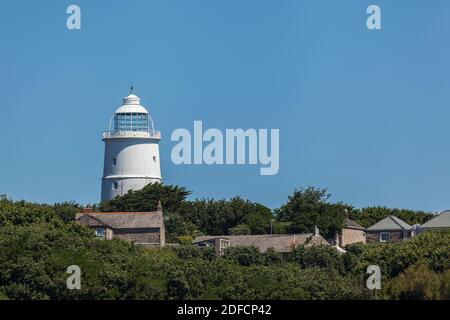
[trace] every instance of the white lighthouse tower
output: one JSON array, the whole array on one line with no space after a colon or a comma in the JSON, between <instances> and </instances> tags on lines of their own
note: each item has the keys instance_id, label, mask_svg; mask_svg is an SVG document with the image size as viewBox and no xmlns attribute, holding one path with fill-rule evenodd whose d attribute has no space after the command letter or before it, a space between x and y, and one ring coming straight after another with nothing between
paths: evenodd
<instances>
[{"instance_id":1,"label":"white lighthouse tower","mask_svg":"<svg viewBox=\"0 0 450 320\"><path fill-rule=\"evenodd\" d=\"M104 167L102 182L102 188L101 201L113 199L114 197L124 195L130 190L140 190L148 184L162 181L160 166L159 145L161 138L160 132L154 130L154 126L153 121L149 113L140 103L140 98L131 93L123 99L123 105L116 110L113 117L110 122L109 130L103 133L103 140L105 144Z\"/></svg>"}]
</instances>

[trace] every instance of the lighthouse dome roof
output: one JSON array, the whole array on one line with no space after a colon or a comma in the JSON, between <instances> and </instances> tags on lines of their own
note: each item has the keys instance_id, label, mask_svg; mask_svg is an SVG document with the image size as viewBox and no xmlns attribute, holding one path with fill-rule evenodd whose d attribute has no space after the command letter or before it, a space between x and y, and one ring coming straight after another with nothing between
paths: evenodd
<instances>
[{"instance_id":1,"label":"lighthouse dome roof","mask_svg":"<svg viewBox=\"0 0 450 320\"><path fill-rule=\"evenodd\" d=\"M123 105L118 108L115 112L116 114L129 113L139 113L148 114L148 112L140 103L140 98L133 94L131 94L123 98Z\"/></svg>"}]
</instances>

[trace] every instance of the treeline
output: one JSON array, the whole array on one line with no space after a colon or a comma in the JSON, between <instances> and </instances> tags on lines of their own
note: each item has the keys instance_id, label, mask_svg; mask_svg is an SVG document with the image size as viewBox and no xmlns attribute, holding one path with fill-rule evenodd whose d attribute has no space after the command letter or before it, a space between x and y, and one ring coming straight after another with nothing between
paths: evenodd
<instances>
[{"instance_id":1,"label":"treeline","mask_svg":"<svg viewBox=\"0 0 450 320\"><path fill-rule=\"evenodd\" d=\"M145 249L120 240L104 241L95 238L88 228L70 222L58 225L53 223L31 224L24 226L10 225L0 227L0 299L232 299L450 299L450 257L448 247L450 232L424 234L406 243L377 246L352 246L347 254L339 254L333 247L297 247L290 256L284 257L275 252L260 253L256 248L229 248L223 257L217 257L211 249L198 249L192 246L160 249ZM365 270L369 264L379 264L382 270L382 291L375 293L365 287ZM82 270L81 290L70 290L66 289L67 269L71 265L78 265Z\"/></svg>"},{"instance_id":2,"label":"treeline","mask_svg":"<svg viewBox=\"0 0 450 320\"><path fill-rule=\"evenodd\" d=\"M144 249L118 239L103 241L96 238L91 230L74 222L75 213L83 207L73 202L50 205L0 199L0 299L450 299L450 232L426 233L404 243L383 245L355 245L347 247L347 253L339 254L333 247L298 247L287 257L272 251L260 254L256 248L229 248L223 257L217 257L211 249L200 250L188 244L157 250ZM387 208L370 208L357 210L346 204L331 203L325 190L312 188L296 190L285 204L273 212L262 205L239 198L224 200L207 199L188 201L189 192L180 186L150 185L142 190L95 206L94 210L115 211L144 211L155 210L159 199L163 204L167 229L173 241L189 243L191 238L199 234L268 233L272 222L273 232L310 232L315 224L325 233L331 234L342 226L342 220L347 216L366 226L373 222L372 214L378 219L393 212L410 224L427 220L429 216L425 213L401 210L403 216ZM382 291L375 293L365 287L367 265L378 264L382 271ZM66 289L67 269L69 265L79 265L82 271L81 290Z\"/></svg>"},{"instance_id":3,"label":"treeline","mask_svg":"<svg viewBox=\"0 0 450 320\"><path fill-rule=\"evenodd\" d=\"M152 184L139 191L132 191L122 197L101 203L98 209L105 212L118 211L151 211L156 210L157 203L161 199L166 219L166 233L169 241L177 242L181 239L191 239L201 234L214 235L249 234L266 234L272 232L277 234L314 232L314 225L318 226L323 236L330 239L342 229L345 218L350 218L366 228L389 215L395 215L410 224L423 223L431 218L432 214L421 211L416 211L400 209L391 209L383 207L370 207L359 209L343 203L331 203L326 189L320 189L311 187L294 191L280 208L272 210L260 204L237 197L227 200L202 199L188 202L187 196L191 193L182 187Z\"/></svg>"}]
</instances>

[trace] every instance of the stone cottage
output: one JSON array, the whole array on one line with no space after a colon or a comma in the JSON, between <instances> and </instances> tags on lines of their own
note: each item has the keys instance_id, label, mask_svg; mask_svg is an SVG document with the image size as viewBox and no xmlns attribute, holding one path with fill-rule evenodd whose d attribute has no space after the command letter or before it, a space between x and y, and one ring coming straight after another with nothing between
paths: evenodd
<instances>
[{"instance_id":1,"label":"stone cottage","mask_svg":"<svg viewBox=\"0 0 450 320\"><path fill-rule=\"evenodd\" d=\"M92 212L89 208L85 209L83 213L76 214L76 222L89 227L93 229L98 238L109 240L115 237L129 241L137 245L141 245L147 247L163 247L165 244L165 230L161 204L159 202L157 211L151 212Z\"/></svg>"},{"instance_id":2,"label":"stone cottage","mask_svg":"<svg viewBox=\"0 0 450 320\"><path fill-rule=\"evenodd\" d=\"M399 242L404 241L411 238L412 227L408 224L402 220L395 216L388 216L370 227L366 229L367 243L376 243Z\"/></svg>"},{"instance_id":3,"label":"stone cottage","mask_svg":"<svg viewBox=\"0 0 450 320\"><path fill-rule=\"evenodd\" d=\"M352 220L347 218L344 222L344 226L341 232L337 234L335 239L334 244L342 248L346 246L351 244L358 243L366 244L366 235L365 228L360 225Z\"/></svg>"}]
</instances>

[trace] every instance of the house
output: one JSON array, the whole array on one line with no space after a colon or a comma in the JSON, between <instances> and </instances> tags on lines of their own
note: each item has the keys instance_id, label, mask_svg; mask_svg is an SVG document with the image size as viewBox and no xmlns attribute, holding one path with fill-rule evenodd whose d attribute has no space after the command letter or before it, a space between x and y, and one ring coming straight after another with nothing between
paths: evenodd
<instances>
[{"instance_id":1,"label":"house","mask_svg":"<svg viewBox=\"0 0 450 320\"><path fill-rule=\"evenodd\" d=\"M89 227L93 229L98 238L109 240L113 238L120 238L132 242L137 245L141 245L147 247L163 247L165 244L165 230L161 205L159 202L157 211L153 212L92 212L89 208L85 209L83 213L76 214L76 222Z\"/></svg>"},{"instance_id":2,"label":"house","mask_svg":"<svg viewBox=\"0 0 450 320\"><path fill-rule=\"evenodd\" d=\"M269 235L245 235L201 236L194 239L193 243L199 248L214 247L217 255L222 255L227 247L256 247L262 254L272 247L278 253L286 254L292 252L297 246L304 245L308 246L319 245L331 245L320 235L317 228L315 233L296 234L288 235L283 234Z\"/></svg>"},{"instance_id":3,"label":"house","mask_svg":"<svg viewBox=\"0 0 450 320\"><path fill-rule=\"evenodd\" d=\"M224 254L225 249L229 247L231 242L231 240L227 238L225 237L227 236L201 236L203 237L198 237L192 242L198 247L196 248L201 248L214 247L217 256L220 256Z\"/></svg>"},{"instance_id":4,"label":"house","mask_svg":"<svg viewBox=\"0 0 450 320\"><path fill-rule=\"evenodd\" d=\"M336 234L336 238L334 244L342 248L348 245L356 243L361 243L366 244L366 235L365 228L353 221L347 218L344 222L344 226L341 232Z\"/></svg>"},{"instance_id":5,"label":"house","mask_svg":"<svg viewBox=\"0 0 450 320\"><path fill-rule=\"evenodd\" d=\"M370 227L366 229L367 243L373 243L377 242L381 243L392 242L397 242L404 241L411 238L412 227L408 224L395 216L388 216Z\"/></svg>"},{"instance_id":6,"label":"house","mask_svg":"<svg viewBox=\"0 0 450 320\"><path fill-rule=\"evenodd\" d=\"M450 210L446 210L437 215L433 218L420 226L419 228L420 232L429 230L433 230L434 231L439 230L450 229Z\"/></svg>"}]
</instances>

